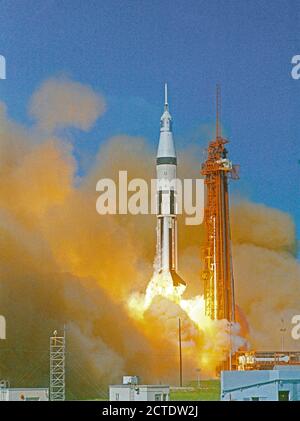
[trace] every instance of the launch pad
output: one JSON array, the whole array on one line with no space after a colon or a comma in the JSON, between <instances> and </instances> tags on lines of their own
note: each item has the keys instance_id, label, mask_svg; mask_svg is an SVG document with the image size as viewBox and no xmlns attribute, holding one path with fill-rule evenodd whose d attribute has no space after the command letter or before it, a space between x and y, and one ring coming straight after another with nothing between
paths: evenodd
<instances>
[{"instance_id":1,"label":"launch pad","mask_svg":"<svg viewBox=\"0 0 300 421\"><path fill-rule=\"evenodd\" d=\"M275 366L289 366L293 365L300 366L300 351L284 351L280 352L276 351L237 351L233 356L232 361L232 365L233 369L238 370L269 370L274 369Z\"/></svg>"}]
</instances>

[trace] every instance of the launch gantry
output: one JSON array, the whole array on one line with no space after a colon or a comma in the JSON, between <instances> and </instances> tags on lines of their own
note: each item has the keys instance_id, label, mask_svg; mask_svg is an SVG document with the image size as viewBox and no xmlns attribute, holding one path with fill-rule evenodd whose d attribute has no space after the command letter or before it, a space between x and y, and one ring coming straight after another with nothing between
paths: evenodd
<instances>
[{"instance_id":1,"label":"launch gantry","mask_svg":"<svg viewBox=\"0 0 300 421\"><path fill-rule=\"evenodd\" d=\"M205 226L205 243L203 251L203 263L202 278L204 282L205 314L212 319L227 319L230 323L235 321L234 281L233 276L231 249L231 242L229 208L228 183L228 178L238 178L237 169L227 157L228 152L225 146L228 142L221 134L220 118L221 98L220 88L217 84L216 97L216 138L209 143L207 157L206 161L202 164L201 174L205 177L206 193L206 198L204 222Z\"/></svg>"}]
</instances>

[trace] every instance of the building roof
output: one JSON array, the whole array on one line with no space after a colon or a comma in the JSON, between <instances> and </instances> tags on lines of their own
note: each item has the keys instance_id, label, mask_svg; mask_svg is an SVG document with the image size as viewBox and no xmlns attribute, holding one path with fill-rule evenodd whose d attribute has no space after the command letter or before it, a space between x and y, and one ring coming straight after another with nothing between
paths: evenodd
<instances>
[{"instance_id":1,"label":"building roof","mask_svg":"<svg viewBox=\"0 0 300 421\"><path fill-rule=\"evenodd\" d=\"M253 387L261 386L269 384L276 382L283 381L293 383L300 383L300 371L298 367L289 366L285 366L285 370L280 367L280 369L267 370L223 371L221 373L221 379L222 389L224 393L226 393L241 389L245 389Z\"/></svg>"},{"instance_id":2,"label":"building roof","mask_svg":"<svg viewBox=\"0 0 300 421\"><path fill-rule=\"evenodd\" d=\"M115 387L126 388L130 387L139 388L170 388L170 386L168 385L159 385L161 384L155 385L150 385L132 384L116 384L114 385L109 385L109 387Z\"/></svg>"},{"instance_id":3,"label":"building roof","mask_svg":"<svg viewBox=\"0 0 300 421\"><path fill-rule=\"evenodd\" d=\"M6 388L7 387L3 388L2 389L2 390L17 391L28 391L43 390L47 390L50 388L46 387L39 387L25 388L27 387L23 388L14 388L10 387Z\"/></svg>"}]
</instances>

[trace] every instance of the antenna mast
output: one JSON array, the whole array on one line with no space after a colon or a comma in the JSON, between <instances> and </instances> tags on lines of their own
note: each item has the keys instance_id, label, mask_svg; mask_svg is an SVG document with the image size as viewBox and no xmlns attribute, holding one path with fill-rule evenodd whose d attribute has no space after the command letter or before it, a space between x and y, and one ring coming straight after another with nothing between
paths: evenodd
<instances>
[{"instance_id":1,"label":"antenna mast","mask_svg":"<svg viewBox=\"0 0 300 421\"><path fill-rule=\"evenodd\" d=\"M221 138L221 126L220 122L221 118L221 89L220 84L217 84L216 87L216 139Z\"/></svg>"}]
</instances>

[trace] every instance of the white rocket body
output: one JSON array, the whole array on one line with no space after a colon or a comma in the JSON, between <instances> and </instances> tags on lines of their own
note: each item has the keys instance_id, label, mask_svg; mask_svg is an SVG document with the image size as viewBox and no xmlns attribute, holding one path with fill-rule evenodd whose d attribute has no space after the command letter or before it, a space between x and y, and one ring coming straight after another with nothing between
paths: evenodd
<instances>
[{"instance_id":1,"label":"white rocket body","mask_svg":"<svg viewBox=\"0 0 300 421\"><path fill-rule=\"evenodd\" d=\"M165 84L165 100L164 111L161 117L160 137L156 160L157 184L157 261L159 273L170 273L175 287L181 284L186 285L177 273L178 260L177 255L177 223L176 180L177 160L172 131L172 118L168 110L167 87Z\"/></svg>"}]
</instances>

